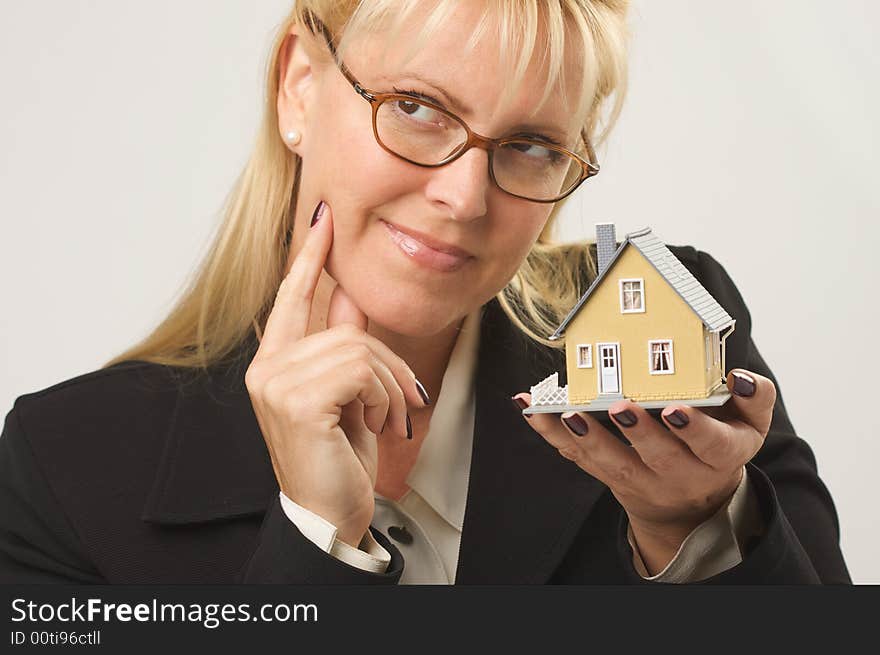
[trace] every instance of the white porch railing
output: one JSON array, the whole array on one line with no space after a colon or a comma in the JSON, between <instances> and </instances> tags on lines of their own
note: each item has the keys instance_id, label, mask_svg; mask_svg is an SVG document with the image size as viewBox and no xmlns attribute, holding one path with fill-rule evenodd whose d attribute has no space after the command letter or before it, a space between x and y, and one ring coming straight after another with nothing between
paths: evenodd
<instances>
[{"instance_id":1,"label":"white porch railing","mask_svg":"<svg viewBox=\"0 0 880 655\"><path fill-rule=\"evenodd\" d=\"M544 406L567 405L568 401L567 385L560 388L558 385L558 372L552 374L536 385L532 386L530 390L531 396L531 406Z\"/></svg>"}]
</instances>

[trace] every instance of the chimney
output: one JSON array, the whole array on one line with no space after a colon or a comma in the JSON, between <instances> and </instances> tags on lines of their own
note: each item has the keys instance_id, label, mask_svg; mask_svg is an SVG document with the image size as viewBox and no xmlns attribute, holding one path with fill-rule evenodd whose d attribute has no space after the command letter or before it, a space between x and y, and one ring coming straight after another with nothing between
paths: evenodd
<instances>
[{"instance_id":1,"label":"chimney","mask_svg":"<svg viewBox=\"0 0 880 655\"><path fill-rule=\"evenodd\" d=\"M601 275L607 267L617 249L615 227L613 223L597 223L596 228L597 262L598 270L598 275Z\"/></svg>"}]
</instances>

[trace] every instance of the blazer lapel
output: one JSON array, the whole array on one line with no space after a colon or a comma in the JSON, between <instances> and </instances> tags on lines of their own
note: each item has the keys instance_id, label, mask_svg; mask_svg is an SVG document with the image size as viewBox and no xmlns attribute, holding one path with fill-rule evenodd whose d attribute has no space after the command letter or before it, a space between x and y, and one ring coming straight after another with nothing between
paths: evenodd
<instances>
[{"instance_id":1,"label":"blazer lapel","mask_svg":"<svg viewBox=\"0 0 880 655\"><path fill-rule=\"evenodd\" d=\"M149 522L178 524L200 522L265 513L279 490L264 440L252 408L244 381L244 373L257 347L249 341L240 351L234 362L199 375L181 379L177 404L151 491L142 512L142 519Z\"/></svg>"},{"instance_id":2,"label":"blazer lapel","mask_svg":"<svg viewBox=\"0 0 880 655\"><path fill-rule=\"evenodd\" d=\"M526 337L512 325L495 298L487 306L483 318L477 368L475 422L470 477L456 579L456 584L545 584L564 556L593 506L607 487L564 458L535 431L512 405L510 396L524 391L555 371L565 372L564 352L541 347Z\"/></svg>"}]
</instances>

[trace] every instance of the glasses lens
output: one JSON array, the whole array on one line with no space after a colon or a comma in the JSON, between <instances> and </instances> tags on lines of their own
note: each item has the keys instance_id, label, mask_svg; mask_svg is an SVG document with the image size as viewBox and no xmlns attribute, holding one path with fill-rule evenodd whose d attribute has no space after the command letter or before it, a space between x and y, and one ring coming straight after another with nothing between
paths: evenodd
<instances>
[{"instance_id":1,"label":"glasses lens","mask_svg":"<svg viewBox=\"0 0 880 655\"><path fill-rule=\"evenodd\" d=\"M467 142L467 129L456 117L410 98L387 98L378 108L376 116L376 130L380 142L391 151L411 161L426 165L436 165L449 158ZM496 150L493 156L493 173L498 185L509 193L536 200L551 200L565 194L579 181L582 169L578 160L565 153L537 143L525 141L511 141Z\"/></svg>"},{"instance_id":2,"label":"glasses lens","mask_svg":"<svg viewBox=\"0 0 880 655\"><path fill-rule=\"evenodd\" d=\"M400 155L417 163L429 165L438 164L451 155L467 141L467 129L456 119L450 115L411 99L398 98L387 98L377 109L376 128L379 139L387 148Z\"/></svg>"},{"instance_id":3,"label":"glasses lens","mask_svg":"<svg viewBox=\"0 0 880 655\"><path fill-rule=\"evenodd\" d=\"M534 142L520 141L507 142L495 151L493 159L494 173L498 185L508 192L537 200L550 200L565 194L579 181L582 168L579 162L568 154Z\"/></svg>"}]
</instances>

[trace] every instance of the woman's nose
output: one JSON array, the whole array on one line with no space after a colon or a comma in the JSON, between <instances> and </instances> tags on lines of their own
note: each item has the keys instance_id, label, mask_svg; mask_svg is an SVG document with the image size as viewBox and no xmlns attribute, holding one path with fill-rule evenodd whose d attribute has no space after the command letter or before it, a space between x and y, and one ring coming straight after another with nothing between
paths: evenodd
<instances>
[{"instance_id":1,"label":"woman's nose","mask_svg":"<svg viewBox=\"0 0 880 655\"><path fill-rule=\"evenodd\" d=\"M456 221L470 221L485 215L487 211L486 196L492 183L489 173L488 152L480 148L473 147L457 159L444 166L431 170L431 175L426 189L427 197L432 203L446 205L448 211Z\"/></svg>"}]
</instances>

